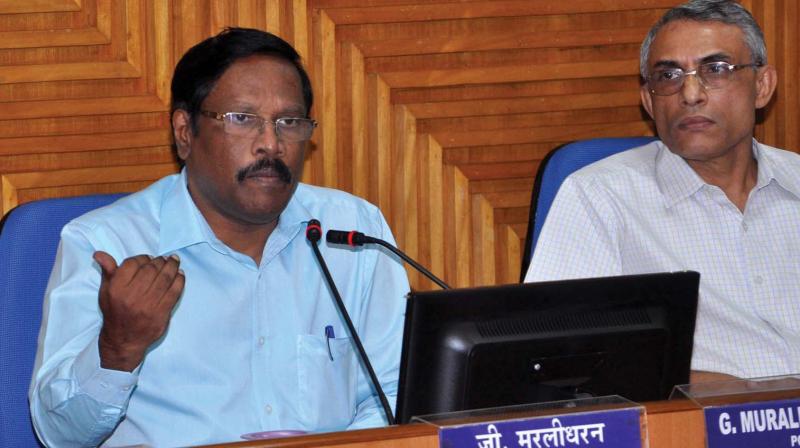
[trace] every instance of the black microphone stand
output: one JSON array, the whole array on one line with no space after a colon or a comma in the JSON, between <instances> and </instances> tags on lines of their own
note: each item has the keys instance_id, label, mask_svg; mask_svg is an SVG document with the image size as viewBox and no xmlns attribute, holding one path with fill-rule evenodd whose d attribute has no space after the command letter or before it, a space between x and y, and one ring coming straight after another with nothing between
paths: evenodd
<instances>
[{"instance_id":1,"label":"black microphone stand","mask_svg":"<svg viewBox=\"0 0 800 448\"><path fill-rule=\"evenodd\" d=\"M451 289L448 285L422 266L408 256L399 249L385 241L381 239L375 238L356 231L351 231L329 230L326 235L327 242L335 244L346 244L352 246L360 246L366 244L377 244L382 246L394 253L443 289Z\"/></svg>"},{"instance_id":2,"label":"black microphone stand","mask_svg":"<svg viewBox=\"0 0 800 448\"><path fill-rule=\"evenodd\" d=\"M308 222L306 233L306 237L311 243L312 248L334 297L336 305L347 326L349 332L356 346L361 359L368 372L371 381L378 395L389 425L395 425L395 420L386 396L379 382L360 339L353 324L320 251L318 245L322 233L319 220L313 219Z\"/></svg>"}]
</instances>

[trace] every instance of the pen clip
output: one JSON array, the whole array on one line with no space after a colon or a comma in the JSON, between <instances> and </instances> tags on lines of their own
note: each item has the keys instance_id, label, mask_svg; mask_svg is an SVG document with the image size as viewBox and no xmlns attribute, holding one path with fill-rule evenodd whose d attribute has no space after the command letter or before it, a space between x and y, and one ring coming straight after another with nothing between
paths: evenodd
<instances>
[{"instance_id":1,"label":"pen clip","mask_svg":"<svg viewBox=\"0 0 800 448\"><path fill-rule=\"evenodd\" d=\"M333 358L330 345L330 340L335 338L334 328L330 325L325 326L325 332L327 347L329 355L331 361L333 361Z\"/></svg>"}]
</instances>

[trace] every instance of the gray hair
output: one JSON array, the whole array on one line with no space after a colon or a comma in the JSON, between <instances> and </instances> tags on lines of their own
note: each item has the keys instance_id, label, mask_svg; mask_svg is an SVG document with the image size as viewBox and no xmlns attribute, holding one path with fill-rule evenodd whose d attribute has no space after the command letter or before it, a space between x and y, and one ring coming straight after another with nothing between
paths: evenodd
<instances>
[{"instance_id":1,"label":"gray hair","mask_svg":"<svg viewBox=\"0 0 800 448\"><path fill-rule=\"evenodd\" d=\"M710 22L714 21L737 26L743 31L745 43L750 48L752 63L763 65L767 63L767 56L763 33L752 15L741 5L731 0L691 0L683 4L670 9L650 30L642 44L640 52L640 73L643 78L647 78L647 61L649 57L651 44L659 30L665 25L671 22L681 20L688 20L702 22Z\"/></svg>"}]
</instances>

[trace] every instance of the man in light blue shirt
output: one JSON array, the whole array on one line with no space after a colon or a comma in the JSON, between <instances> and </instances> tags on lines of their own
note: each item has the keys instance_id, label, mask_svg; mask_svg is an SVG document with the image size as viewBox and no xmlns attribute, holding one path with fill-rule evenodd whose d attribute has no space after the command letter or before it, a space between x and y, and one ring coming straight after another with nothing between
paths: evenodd
<instances>
[{"instance_id":1,"label":"man in light blue shirt","mask_svg":"<svg viewBox=\"0 0 800 448\"><path fill-rule=\"evenodd\" d=\"M330 431L384 425L384 414L304 234L309 219L318 218L325 228L356 229L393 242L391 233L378 208L344 192L299 184L306 143L317 124L308 117L312 102L310 83L294 49L281 39L258 30L230 29L191 48L176 67L172 88L172 122L177 152L185 166L181 173L166 177L146 189L75 220L65 227L47 293L30 398L33 423L40 438L47 446L182 446L239 440L243 434L271 430ZM321 248L380 382L391 403L396 395L405 295L410 288L400 262L379 250L344 250L322 244Z\"/></svg>"}]
</instances>

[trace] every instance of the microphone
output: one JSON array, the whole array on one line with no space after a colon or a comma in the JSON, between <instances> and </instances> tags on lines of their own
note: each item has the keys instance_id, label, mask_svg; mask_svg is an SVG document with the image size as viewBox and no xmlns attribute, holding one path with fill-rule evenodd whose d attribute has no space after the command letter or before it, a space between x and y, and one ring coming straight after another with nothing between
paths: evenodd
<instances>
[{"instance_id":1,"label":"microphone","mask_svg":"<svg viewBox=\"0 0 800 448\"><path fill-rule=\"evenodd\" d=\"M361 246L365 244L377 244L386 248L401 258L443 289L451 289L448 285L397 248L385 241L380 239L368 236L360 232L353 231L329 230L326 235L327 242L334 244L345 244L351 246Z\"/></svg>"},{"instance_id":2,"label":"microphone","mask_svg":"<svg viewBox=\"0 0 800 448\"><path fill-rule=\"evenodd\" d=\"M306 237L316 248L316 244L321 238L322 229L321 231L321 225L319 221L315 219L311 219L307 224L306 233Z\"/></svg>"},{"instance_id":3,"label":"microphone","mask_svg":"<svg viewBox=\"0 0 800 448\"><path fill-rule=\"evenodd\" d=\"M311 242L311 246L333 295L337 307L341 315L356 346L360 358L368 372L369 376L374 388L378 395L389 425L395 425L396 423L386 396L379 382L365 350L354 326L326 264L318 247L318 243L321 238L321 225L319 221L315 219L311 219L307 224L306 233L307 240Z\"/></svg>"}]
</instances>

